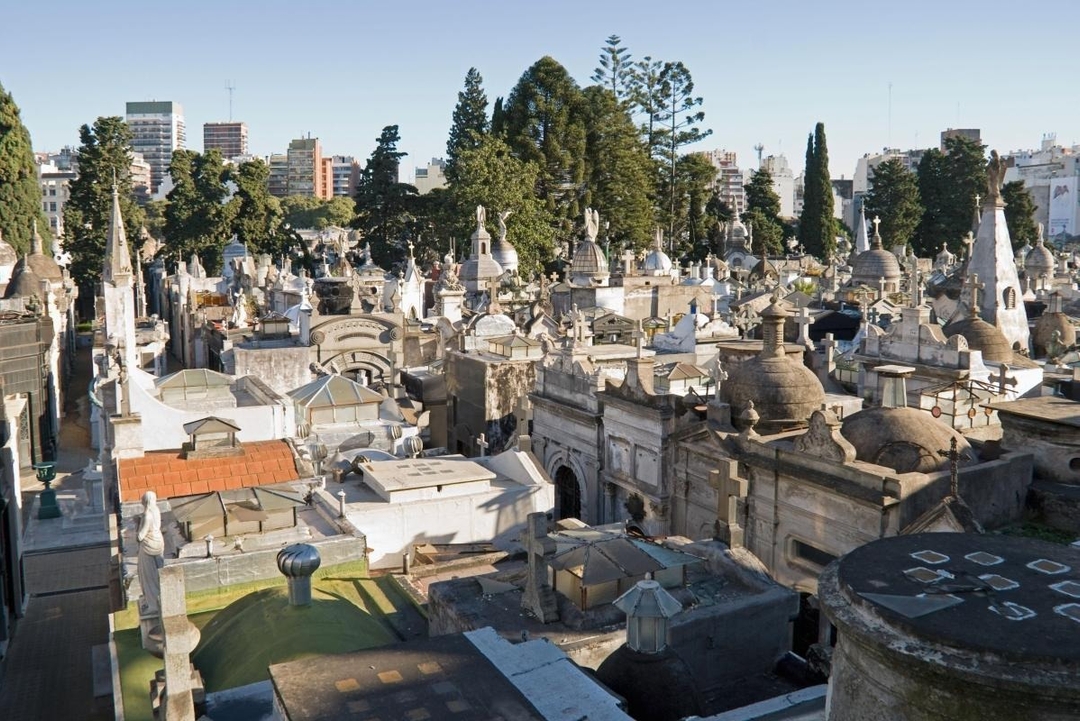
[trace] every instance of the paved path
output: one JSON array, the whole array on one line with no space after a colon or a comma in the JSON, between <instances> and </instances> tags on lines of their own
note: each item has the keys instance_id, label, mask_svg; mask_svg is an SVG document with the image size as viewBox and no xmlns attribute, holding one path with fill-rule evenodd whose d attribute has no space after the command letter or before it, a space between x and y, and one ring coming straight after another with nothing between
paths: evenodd
<instances>
[{"instance_id":1,"label":"paved path","mask_svg":"<svg viewBox=\"0 0 1080 721\"><path fill-rule=\"evenodd\" d=\"M65 518L38 522L33 516L36 511L35 497L42 487L32 475L21 478L24 504L24 575L29 596L26 615L18 621L7 654L0 663L0 719L16 721L105 721L114 717L111 693L95 699L92 647L108 643L108 616L110 610L108 534L85 512L85 493L80 507L78 496L82 489L82 470L90 456L86 390L88 382L89 350L80 348L61 426L56 486Z\"/></svg>"}]
</instances>

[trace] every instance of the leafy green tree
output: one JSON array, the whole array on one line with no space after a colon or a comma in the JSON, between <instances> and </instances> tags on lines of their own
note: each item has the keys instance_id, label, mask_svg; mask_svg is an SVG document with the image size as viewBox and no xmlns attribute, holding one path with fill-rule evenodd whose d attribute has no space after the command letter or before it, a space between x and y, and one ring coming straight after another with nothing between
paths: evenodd
<instances>
[{"instance_id":1,"label":"leafy green tree","mask_svg":"<svg viewBox=\"0 0 1080 721\"><path fill-rule=\"evenodd\" d=\"M545 205L533 192L540 172L535 164L522 161L515 156L508 145L497 138L486 136L478 147L463 151L459 159L458 180L447 189L452 199L454 224L449 236L460 239L467 239L475 229L475 206L484 205L490 218L503 211L512 211L507 221L508 233L507 239L513 244L519 256L520 272L525 277L542 269L544 264L553 257L555 219ZM462 248L462 240L458 241L458 249Z\"/></svg>"},{"instance_id":2,"label":"leafy green tree","mask_svg":"<svg viewBox=\"0 0 1080 721\"><path fill-rule=\"evenodd\" d=\"M168 246L178 252L181 258L186 258L192 254L198 254L204 266L213 274L221 267L223 247L229 242L232 232L232 213L236 207L227 203L229 193L226 183L228 176L220 151L214 149L202 154L189 150L174 150L169 171L174 185L167 195L168 204L165 214L165 233Z\"/></svg>"},{"instance_id":3,"label":"leafy green tree","mask_svg":"<svg viewBox=\"0 0 1080 721\"><path fill-rule=\"evenodd\" d=\"M487 98L482 85L482 77L476 68L472 66L466 74L464 88L458 95L457 104L453 112L452 123L447 144L447 153L445 174L448 179L452 179L456 170L457 158L462 149L477 147L481 137L488 131Z\"/></svg>"},{"instance_id":4,"label":"leafy green tree","mask_svg":"<svg viewBox=\"0 0 1080 721\"><path fill-rule=\"evenodd\" d=\"M284 217L284 221L294 228L305 229L315 228L320 210L324 201L314 196L300 195L291 195L280 199L280 204Z\"/></svg>"},{"instance_id":5,"label":"leafy green tree","mask_svg":"<svg viewBox=\"0 0 1080 721\"><path fill-rule=\"evenodd\" d=\"M631 118L610 90L600 86L592 86L584 90L585 104L587 178L584 204L597 210L606 226L605 234L614 244L639 249L645 248L650 241L654 225L653 207L651 197L653 190L653 166Z\"/></svg>"},{"instance_id":6,"label":"leafy green tree","mask_svg":"<svg viewBox=\"0 0 1080 721\"><path fill-rule=\"evenodd\" d=\"M1038 238L1038 231L1035 216L1036 207L1029 192L1026 188L1023 181L1019 180L1006 183L1002 186L1002 197L1005 203L1004 213L1014 251L1027 243L1034 245Z\"/></svg>"},{"instance_id":7,"label":"leafy green tree","mask_svg":"<svg viewBox=\"0 0 1080 721\"><path fill-rule=\"evenodd\" d=\"M356 215L356 206L353 198L344 196L335 196L323 203L316 219L315 229L322 229L326 227L335 226L344 228L349 226Z\"/></svg>"},{"instance_id":8,"label":"leafy green tree","mask_svg":"<svg viewBox=\"0 0 1080 721\"><path fill-rule=\"evenodd\" d=\"M976 195L986 191L985 146L967 138L956 136L945 140L945 154L933 148L925 153L918 167L919 190L924 212L916 236L916 252L923 255L936 252L944 241L954 253L959 250L963 239L971 229L972 219L976 211Z\"/></svg>"},{"instance_id":9,"label":"leafy green tree","mask_svg":"<svg viewBox=\"0 0 1080 721\"><path fill-rule=\"evenodd\" d=\"M763 168L753 172L750 182L744 186L747 210L742 216L742 220L750 226L753 237L753 252L760 254L773 255L781 253L783 248L784 225L780 217L781 207L779 197L773 188L773 180L770 172Z\"/></svg>"},{"instance_id":10,"label":"leafy green tree","mask_svg":"<svg viewBox=\"0 0 1080 721\"><path fill-rule=\"evenodd\" d=\"M586 133L583 118L582 92L563 66L546 55L525 71L508 97L504 109L506 120L506 142L519 159L536 164L539 170L535 192L557 218L577 221L581 213L579 199L584 190Z\"/></svg>"},{"instance_id":11,"label":"leafy green tree","mask_svg":"<svg viewBox=\"0 0 1080 721\"><path fill-rule=\"evenodd\" d=\"M504 109L504 101L502 97L497 97L493 104L490 126L490 131L492 135L501 138L505 138L506 130L506 119Z\"/></svg>"},{"instance_id":12,"label":"leafy green tree","mask_svg":"<svg viewBox=\"0 0 1080 721\"><path fill-rule=\"evenodd\" d=\"M283 231L284 214L279 200L268 193L269 166L259 158L239 164L230 170L229 177L237 187L231 201L232 233L253 252L280 254L287 246L288 240Z\"/></svg>"},{"instance_id":13,"label":"leafy green tree","mask_svg":"<svg viewBox=\"0 0 1080 721\"><path fill-rule=\"evenodd\" d=\"M145 228L149 234L159 242L164 240L165 236L165 214L168 204L167 200L160 199L158 200L150 200L143 205L143 209L145 214Z\"/></svg>"},{"instance_id":14,"label":"leafy green tree","mask_svg":"<svg viewBox=\"0 0 1080 721\"><path fill-rule=\"evenodd\" d=\"M705 208L704 232L712 249L717 250L721 249L724 238L724 232L725 224L731 221L734 215L733 210L715 188L710 193Z\"/></svg>"},{"instance_id":15,"label":"leafy green tree","mask_svg":"<svg viewBox=\"0 0 1080 721\"><path fill-rule=\"evenodd\" d=\"M804 203L799 224L799 240L807 252L819 258L824 259L830 258L835 250L836 238L838 228L834 213L834 204L824 124L818 122L814 133L808 140L804 181Z\"/></svg>"},{"instance_id":16,"label":"leafy green tree","mask_svg":"<svg viewBox=\"0 0 1080 721\"><path fill-rule=\"evenodd\" d=\"M634 68L629 50L623 46L620 36L614 34L608 37L606 45L602 48L599 58L599 64L591 78L593 82L609 90L620 105L628 104L631 100L634 87Z\"/></svg>"},{"instance_id":17,"label":"leafy green tree","mask_svg":"<svg viewBox=\"0 0 1080 721\"><path fill-rule=\"evenodd\" d=\"M94 284L101 276L112 207L112 189L114 182L118 192L127 238L137 244L145 215L133 198L130 168L132 159L130 129L120 116L98 117L93 126L84 125L80 128L79 173L69 185L69 198L64 207L65 249L72 255L71 272L87 298L94 297Z\"/></svg>"},{"instance_id":18,"label":"leafy green tree","mask_svg":"<svg viewBox=\"0 0 1080 721\"><path fill-rule=\"evenodd\" d=\"M664 129L663 159L668 169L668 181L667 198L669 215L668 220L669 232L674 235L676 222L676 196L696 192L696 188L679 188L677 169L680 149L690 144L698 142L712 134L711 129L701 129L696 125L704 120L705 114L700 108L703 103L703 97L693 95L694 85L690 72L681 61L664 64L660 77L659 93L664 103L654 118ZM694 177L692 172L686 177Z\"/></svg>"},{"instance_id":19,"label":"leafy green tree","mask_svg":"<svg viewBox=\"0 0 1080 721\"><path fill-rule=\"evenodd\" d=\"M900 245L909 246L912 242L923 213L923 208L920 200L918 180L915 174L906 168L898 158L892 158L878 165L873 171L872 185L864 200L864 208L869 217L879 216L881 220L881 232L889 247Z\"/></svg>"},{"instance_id":20,"label":"leafy green tree","mask_svg":"<svg viewBox=\"0 0 1080 721\"><path fill-rule=\"evenodd\" d=\"M42 208L42 197L29 133L21 121L19 109L10 94L0 84L0 235L21 254L28 253L35 223L40 234L47 239L50 235L50 229Z\"/></svg>"},{"instance_id":21,"label":"leafy green tree","mask_svg":"<svg viewBox=\"0 0 1080 721\"><path fill-rule=\"evenodd\" d=\"M377 140L377 144L360 175L355 194L356 216L353 222L354 227L360 229L371 244L373 259L380 265L404 259L404 236L411 219L410 213L412 201L417 195L416 187L398 181L399 161L408 154L397 150L397 144L400 140L398 125L385 126Z\"/></svg>"},{"instance_id":22,"label":"leafy green tree","mask_svg":"<svg viewBox=\"0 0 1080 721\"><path fill-rule=\"evenodd\" d=\"M677 157L674 197L666 173L660 175L659 195L667 200L663 209L659 214L667 223L675 258L702 258L708 251L709 224L706 213L711 193L709 185L716 175L715 168L706 156L695 153Z\"/></svg>"}]
</instances>

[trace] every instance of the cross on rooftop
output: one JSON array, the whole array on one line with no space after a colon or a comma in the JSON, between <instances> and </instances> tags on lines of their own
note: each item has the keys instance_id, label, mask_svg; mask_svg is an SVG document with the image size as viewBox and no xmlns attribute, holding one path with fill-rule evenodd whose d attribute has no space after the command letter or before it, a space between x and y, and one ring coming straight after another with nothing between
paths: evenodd
<instances>
[{"instance_id":1,"label":"cross on rooftop","mask_svg":"<svg viewBox=\"0 0 1080 721\"><path fill-rule=\"evenodd\" d=\"M876 215L875 216L872 221L874 225L875 230L874 231L875 236L879 236L879 226L881 222L880 217Z\"/></svg>"},{"instance_id":2,"label":"cross on rooftop","mask_svg":"<svg viewBox=\"0 0 1080 721\"><path fill-rule=\"evenodd\" d=\"M970 260L972 256L973 250L973 246L976 241L973 233L970 230L962 240L962 242L966 247L967 259Z\"/></svg>"},{"instance_id":3,"label":"cross on rooftop","mask_svg":"<svg viewBox=\"0 0 1080 721\"><path fill-rule=\"evenodd\" d=\"M731 547L742 546L744 542L744 531L739 522L738 509L738 501L748 495L748 481L738 476L738 462L730 459L723 459L718 470L710 471L709 484L717 490L717 533Z\"/></svg>"},{"instance_id":4,"label":"cross on rooftop","mask_svg":"<svg viewBox=\"0 0 1080 721\"><path fill-rule=\"evenodd\" d=\"M644 355L644 351L646 334L643 329L642 322L639 318L635 329L632 334L635 339L637 350L637 357L641 359Z\"/></svg>"},{"instance_id":5,"label":"cross on rooftop","mask_svg":"<svg viewBox=\"0 0 1080 721\"><path fill-rule=\"evenodd\" d=\"M1005 395L1007 391L1007 386L1015 386L1017 383L1017 378L1008 376L1009 371L1011 370L1007 364L1002 364L997 375L990 375L989 380L996 383L998 387L998 395Z\"/></svg>"},{"instance_id":6,"label":"cross on rooftop","mask_svg":"<svg viewBox=\"0 0 1080 721\"><path fill-rule=\"evenodd\" d=\"M798 342L802 344L809 344L810 340L808 334L808 328L814 321L808 308L804 306L798 308L794 322L799 326L798 337Z\"/></svg>"},{"instance_id":7,"label":"cross on rooftop","mask_svg":"<svg viewBox=\"0 0 1080 721\"><path fill-rule=\"evenodd\" d=\"M970 311L972 315L976 314L978 312L979 304L978 296L980 291L985 287L985 283L978 281L978 273L971 273L968 278L969 283L968 283L971 295L971 302Z\"/></svg>"},{"instance_id":8,"label":"cross on rooftop","mask_svg":"<svg viewBox=\"0 0 1080 721\"><path fill-rule=\"evenodd\" d=\"M480 433L476 441L477 446L480 448L480 457L482 458L486 456L486 452L490 445L486 438L484 433Z\"/></svg>"}]
</instances>

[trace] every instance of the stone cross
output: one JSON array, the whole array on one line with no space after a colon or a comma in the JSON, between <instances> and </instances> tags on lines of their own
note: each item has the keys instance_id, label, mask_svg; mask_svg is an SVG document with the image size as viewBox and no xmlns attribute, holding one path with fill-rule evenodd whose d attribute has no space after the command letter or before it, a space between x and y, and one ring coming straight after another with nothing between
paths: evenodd
<instances>
[{"instance_id":1,"label":"stone cross","mask_svg":"<svg viewBox=\"0 0 1080 721\"><path fill-rule=\"evenodd\" d=\"M826 370L827 375L831 377L835 370L836 365L835 361L836 349L838 345L832 333L827 333L823 343L823 348L825 356Z\"/></svg>"},{"instance_id":2,"label":"stone cross","mask_svg":"<svg viewBox=\"0 0 1080 721\"><path fill-rule=\"evenodd\" d=\"M939 450L938 455L949 458L950 464L950 496L955 499L959 499L958 478L958 472L960 456L956 437L954 435L950 442L950 449L947 451Z\"/></svg>"},{"instance_id":3,"label":"stone cross","mask_svg":"<svg viewBox=\"0 0 1080 721\"><path fill-rule=\"evenodd\" d=\"M747 339L751 330L758 325L759 316L748 303L742 306L736 311L734 325L742 332L742 339Z\"/></svg>"},{"instance_id":4,"label":"stone cross","mask_svg":"<svg viewBox=\"0 0 1080 721\"><path fill-rule=\"evenodd\" d=\"M918 269L918 260L913 251L908 257L910 262L909 269L909 289L911 307L919 307L922 303L922 297L920 281L920 273Z\"/></svg>"},{"instance_id":5,"label":"stone cross","mask_svg":"<svg viewBox=\"0 0 1080 721\"><path fill-rule=\"evenodd\" d=\"M870 307L867 312L867 319L869 323L873 325L877 325L879 318L879 313L876 307Z\"/></svg>"},{"instance_id":6,"label":"stone cross","mask_svg":"<svg viewBox=\"0 0 1080 721\"><path fill-rule=\"evenodd\" d=\"M969 231L967 235L962 239L962 243L966 246L966 258L970 261L973 251L973 246L976 240L973 233Z\"/></svg>"},{"instance_id":7,"label":"stone cross","mask_svg":"<svg viewBox=\"0 0 1080 721\"><path fill-rule=\"evenodd\" d=\"M872 221L874 226L874 234L875 238L879 238L879 226L881 222L880 217L875 215Z\"/></svg>"},{"instance_id":8,"label":"stone cross","mask_svg":"<svg viewBox=\"0 0 1080 721\"><path fill-rule=\"evenodd\" d=\"M720 358L720 353L718 352L715 358L713 376L712 376L714 388L714 398L719 400L722 383L728 379L729 375L723 368Z\"/></svg>"},{"instance_id":9,"label":"stone cross","mask_svg":"<svg viewBox=\"0 0 1080 721\"><path fill-rule=\"evenodd\" d=\"M879 277L878 286L879 292L878 297L879 299L884 298L885 295L886 281L884 277Z\"/></svg>"},{"instance_id":10,"label":"stone cross","mask_svg":"<svg viewBox=\"0 0 1080 721\"><path fill-rule=\"evenodd\" d=\"M643 331L642 322L639 318L635 329L632 334L635 339L637 350L637 358L644 358L645 339L647 334Z\"/></svg>"},{"instance_id":11,"label":"stone cross","mask_svg":"<svg viewBox=\"0 0 1080 721\"><path fill-rule=\"evenodd\" d=\"M480 448L480 457L482 458L486 456L486 452L490 445L486 438L484 433L480 433L476 441L477 446Z\"/></svg>"},{"instance_id":12,"label":"stone cross","mask_svg":"<svg viewBox=\"0 0 1080 721\"><path fill-rule=\"evenodd\" d=\"M548 579L547 558L554 554L556 547L555 541L548 536L546 514L539 512L528 514L526 528L523 533L522 541L527 553L529 567L525 590L522 596L521 607L530 612L543 623L549 623L559 619L557 599Z\"/></svg>"},{"instance_id":13,"label":"stone cross","mask_svg":"<svg viewBox=\"0 0 1080 721\"><path fill-rule=\"evenodd\" d=\"M813 324L814 320L811 316L811 312L805 305L797 309L794 321L799 327L797 342L808 346L811 342L809 338L808 331L809 326Z\"/></svg>"},{"instance_id":14,"label":"stone cross","mask_svg":"<svg viewBox=\"0 0 1080 721\"><path fill-rule=\"evenodd\" d=\"M743 546L745 541L745 531L739 523L738 508L739 500L745 498L748 492L748 480L738 477L738 462L731 459L725 459L720 462L719 469L710 472L709 484L717 490L717 537L728 544L731 548Z\"/></svg>"},{"instance_id":15,"label":"stone cross","mask_svg":"<svg viewBox=\"0 0 1080 721\"><path fill-rule=\"evenodd\" d=\"M551 283L556 284L559 282L559 277L557 273L556 272L552 272L548 277L550 278Z\"/></svg>"},{"instance_id":16,"label":"stone cross","mask_svg":"<svg viewBox=\"0 0 1080 721\"><path fill-rule=\"evenodd\" d=\"M489 314L498 313L501 311L498 298L499 288L499 282L497 278L493 277L489 280L489 299L487 311Z\"/></svg>"},{"instance_id":17,"label":"stone cross","mask_svg":"<svg viewBox=\"0 0 1080 721\"><path fill-rule=\"evenodd\" d=\"M1017 383L1017 378L1008 376L1010 369L1007 364L1002 364L997 375L991 375L989 380L996 383L998 387L998 395L1005 395L1007 391L1007 386L1015 386Z\"/></svg>"},{"instance_id":18,"label":"stone cross","mask_svg":"<svg viewBox=\"0 0 1080 721\"><path fill-rule=\"evenodd\" d=\"M978 313L979 305L979 292L985 287L985 283L979 281L977 273L971 273L969 277L969 281L968 285L971 293L971 301L970 312L972 316Z\"/></svg>"}]
</instances>

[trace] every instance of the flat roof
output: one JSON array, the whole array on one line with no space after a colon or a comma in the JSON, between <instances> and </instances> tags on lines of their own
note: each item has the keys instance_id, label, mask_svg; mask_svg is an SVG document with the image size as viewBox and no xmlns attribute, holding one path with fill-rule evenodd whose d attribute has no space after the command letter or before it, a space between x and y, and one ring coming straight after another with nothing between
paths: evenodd
<instances>
[{"instance_id":1,"label":"flat roof","mask_svg":"<svg viewBox=\"0 0 1080 721\"><path fill-rule=\"evenodd\" d=\"M1069 426L1080 427L1080 403L1069 399L1049 396L1025 398L1004 402L985 404L985 407L1007 414L1036 419Z\"/></svg>"},{"instance_id":2,"label":"flat roof","mask_svg":"<svg viewBox=\"0 0 1080 721\"><path fill-rule=\"evenodd\" d=\"M466 458L443 458L422 458L372 462L362 464L365 480L373 482L388 492L409 490L443 485L495 480L498 474Z\"/></svg>"},{"instance_id":3,"label":"flat roof","mask_svg":"<svg viewBox=\"0 0 1080 721\"><path fill-rule=\"evenodd\" d=\"M270 666L270 677L289 721L326 721L349 718L366 719L452 719L464 721L488 721L494 718L540 721L544 718L521 692L462 634L452 634L353 653L330 655Z\"/></svg>"}]
</instances>

